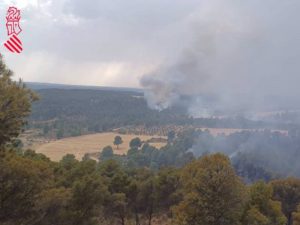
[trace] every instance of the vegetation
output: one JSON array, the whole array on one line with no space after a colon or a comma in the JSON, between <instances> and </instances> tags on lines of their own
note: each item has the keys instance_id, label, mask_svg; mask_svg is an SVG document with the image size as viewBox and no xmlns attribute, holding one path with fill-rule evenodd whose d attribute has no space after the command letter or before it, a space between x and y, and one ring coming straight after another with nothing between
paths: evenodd
<instances>
[{"instance_id":1,"label":"vegetation","mask_svg":"<svg viewBox=\"0 0 300 225\"><path fill-rule=\"evenodd\" d=\"M127 156L114 156L110 146L104 148L99 163L86 157L81 161L76 160L74 155L68 154L59 162L53 162L43 155L30 150L24 150L14 139L20 131L30 110L30 105L33 100L34 94L25 88L20 81L17 86L8 75L5 82L7 90L17 89L10 94L0 98L0 105L5 106L9 101L9 115L1 118L3 123L14 126L3 126L1 132L7 135L1 140L0 153L0 224L9 225L100 225L151 224L194 225L270 225L299 224L300 182L297 178L278 179L267 182L261 181L248 185L237 175L229 158L221 153L202 154L198 159L194 158L191 150L195 148L196 141L201 136L192 130L179 134L159 151L146 143L141 146L140 141L136 139L131 142L131 148ZM15 93L21 92L26 96L23 100L24 113L19 112L23 109L14 104L20 100L14 97ZM0 111L2 116L7 111Z\"/></svg>"},{"instance_id":2,"label":"vegetation","mask_svg":"<svg viewBox=\"0 0 300 225\"><path fill-rule=\"evenodd\" d=\"M120 146L123 142L122 138L120 137L122 136L115 136L114 141L114 145L118 146L117 147L118 150L119 144Z\"/></svg>"},{"instance_id":3,"label":"vegetation","mask_svg":"<svg viewBox=\"0 0 300 225\"><path fill-rule=\"evenodd\" d=\"M297 212L293 213L293 225L300 225L300 206L298 206L298 208Z\"/></svg>"},{"instance_id":4,"label":"vegetation","mask_svg":"<svg viewBox=\"0 0 300 225\"><path fill-rule=\"evenodd\" d=\"M74 154L77 159L81 159L86 154L93 154L97 158L102 149L107 146L111 146L116 154L127 154L130 141L134 138L139 137L143 143L147 142L152 139L153 136L137 135L127 135L118 134L122 137L123 143L117 148L113 143L114 139L117 134L112 132L101 132L103 133L92 134L69 138L65 138L61 140L57 141L45 141L45 139L41 138L42 142L38 142L40 138L38 136L32 137L31 134L22 136L22 140L21 145L24 141L24 148L30 148L32 145L36 152L44 154L52 160L55 161L59 161L64 155L69 154ZM158 140L158 142L151 142L150 144L158 148L159 148L167 144Z\"/></svg>"},{"instance_id":5,"label":"vegetation","mask_svg":"<svg viewBox=\"0 0 300 225\"><path fill-rule=\"evenodd\" d=\"M269 130L264 130L260 131L243 131L234 133L227 136L224 135L214 136L207 131L195 133L197 137L191 150L195 156L199 156L210 153L221 152L231 157L231 159L238 174L247 179L247 182L252 182L260 179L269 180L275 177L282 176L300 176L300 164L298 163L300 159L299 149L300 149L300 132L290 132L287 134L283 134L279 132L273 132Z\"/></svg>"},{"instance_id":6,"label":"vegetation","mask_svg":"<svg viewBox=\"0 0 300 225\"><path fill-rule=\"evenodd\" d=\"M283 202L282 207L283 212L287 218L289 220L288 221L287 225L292 225L292 221L293 215L292 217L293 212L297 211L297 207L299 203L300 199L300 181L299 179L291 178L281 180L273 181L272 184L274 191L274 198L279 201Z\"/></svg>"},{"instance_id":7,"label":"vegetation","mask_svg":"<svg viewBox=\"0 0 300 225\"><path fill-rule=\"evenodd\" d=\"M184 193L182 201L174 208L174 212L176 224L189 225L207 225L205 224L218 225L220 224L229 225L239 224L241 217L242 209L246 200L246 194L245 187L240 180L235 174L233 167L231 166L228 158L220 154L209 156L205 156L199 160L193 162L189 164L183 169L181 174L182 192Z\"/></svg>"},{"instance_id":8,"label":"vegetation","mask_svg":"<svg viewBox=\"0 0 300 225\"><path fill-rule=\"evenodd\" d=\"M81 135L81 134L107 131L124 126L133 125L145 125L147 126L165 124L178 124L187 123L189 117L185 115L178 109L169 109L162 112L149 109L142 93L138 92L128 91L102 90L58 89L43 89L37 91L41 99L33 104L32 113L28 128L38 128L42 130L44 136L59 138L64 137Z\"/></svg>"},{"instance_id":9,"label":"vegetation","mask_svg":"<svg viewBox=\"0 0 300 225\"><path fill-rule=\"evenodd\" d=\"M219 118L215 117L209 118L193 118L187 115L186 110L183 106L178 106L160 111L153 110L148 108L143 92L119 90L102 90L80 89L76 86L72 89L62 89L54 88L42 89L36 90L40 97L40 101L33 103L32 113L27 128L39 128L44 136L54 138L59 138L82 135L83 134L108 131L117 128L129 126L144 126L147 128L168 125L178 125L200 127L223 128L245 128L254 129L263 128L290 129L295 128L299 129L299 123L291 125L290 120L271 121L253 121L240 116L232 118ZM175 137L172 131L168 136L170 142Z\"/></svg>"},{"instance_id":10,"label":"vegetation","mask_svg":"<svg viewBox=\"0 0 300 225\"><path fill-rule=\"evenodd\" d=\"M1 156L0 173L0 224L7 224L103 224L153 224L159 220L161 224L239 224L246 225L261 224L270 225L284 225L288 219L285 215L285 207L291 205L290 200L294 201L292 205L299 205L299 180L293 178L297 183L295 191L289 193L289 198L277 198L282 192L277 189L279 182L283 189L289 189L290 184L284 180L277 180L268 184L261 182L246 186L235 173L229 159L221 153L202 157L179 169L173 168L161 169L155 172L146 168L138 168L134 169L122 166L116 160L106 160L99 163L89 159L78 161L71 155L67 155L58 163L51 162L44 156L27 150L21 154L6 149L5 154ZM295 225L298 217L297 208L287 208L291 210L291 222L295 217Z\"/></svg>"},{"instance_id":11,"label":"vegetation","mask_svg":"<svg viewBox=\"0 0 300 225\"><path fill-rule=\"evenodd\" d=\"M142 145L142 140L141 142L140 138L137 137L137 138L132 139L129 144L130 148L140 148Z\"/></svg>"},{"instance_id":12,"label":"vegetation","mask_svg":"<svg viewBox=\"0 0 300 225\"><path fill-rule=\"evenodd\" d=\"M113 151L112 147L111 146L107 146L103 148L101 153L100 156L99 160L105 161L104 160L112 159L114 154Z\"/></svg>"},{"instance_id":13,"label":"vegetation","mask_svg":"<svg viewBox=\"0 0 300 225\"><path fill-rule=\"evenodd\" d=\"M246 206L242 220L243 224L251 225L255 224L264 225L285 225L287 220L281 210L281 202L272 200L273 189L271 185L262 182L258 182L250 187L250 198Z\"/></svg>"},{"instance_id":14,"label":"vegetation","mask_svg":"<svg viewBox=\"0 0 300 225\"><path fill-rule=\"evenodd\" d=\"M17 137L26 122L25 117L29 115L32 102L38 98L31 90L27 89L21 81L17 82L11 80L11 76L13 75L12 71L8 69L4 63L1 54L0 56L0 146L3 146L6 142L10 141L14 138Z\"/></svg>"}]
</instances>

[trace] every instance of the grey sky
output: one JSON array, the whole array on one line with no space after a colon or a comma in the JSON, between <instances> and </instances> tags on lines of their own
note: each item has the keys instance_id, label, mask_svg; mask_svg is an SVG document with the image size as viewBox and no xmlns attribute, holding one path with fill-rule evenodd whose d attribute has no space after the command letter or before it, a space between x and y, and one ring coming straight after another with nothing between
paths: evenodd
<instances>
[{"instance_id":1,"label":"grey sky","mask_svg":"<svg viewBox=\"0 0 300 225\"><path fill-rule=\"evenodd\" d=\"M12 1L6 0L1 2L0 38L1 42L5 41L5 17L6 9L11 5L18 5L22 10L22 20L21 24L23 31L20 36L24 46L24 52L20 55L12 55L1 46L1 51L4 55L7 63L15 72L17 77L21 77L26 81L52 82L63 83L118 86L138 86L140 76L152 70L182 48L185 44L184 40L188 31L187 21L199 5L199 1L191 0L187 1L171 0L153 0L149 1L137 0L126 1L120 0L113 1L107 0L96 1L92 0L28 0Z\"/></svg>"},{"instance_id":2,"label":"grey sky","mask_svg":"<svg viewBox=\"0 0 300 225\"><path fill-rule=\"evenodd\" d=\"M206 108L201 95L208 94L217 100L207 109L214 111L236 111L253 110L287 106L300 108L299 98L300 94L299 84L300 80L300 30L299 26L300 16L300 1L294 0L283 1L279 0L246 0L242 1L236 0L202 1L202 7L198 8L188 25L194 27L188 35L192 39L186 41L187 45L179 54L175 54L177 58L169 61L143 77L142 84L149 90L147 94L149 105L155 108L163 108L175 104L182 104L182 95L192 95L194 98L189 107L190 111L199 113Z\"/></svg>"},{"instance_id":3,"label":"grey sky","mask_svg":"<svg viewBox=\"0 0 300 225\"><path fill-rule=\"evenodd\" d=\"M298 94L300 47L300 0L294 0L140 0L16 0L0 0L0 35L1 43L6 40L5 15L8 6L17 5L22 9L22 20L21 25L23 29L21 36L24 46L24 52L20 55L14 55L6 51L1 44L1 51L5 57L7 63L15 72L17 76L29 81L114 86L139 86L140 79L144 74L157 75L161 79L168 81L174 79L179 83L176 87L184 93L210 91L217 88L231 95L231 89L238 86L240 90L248 93L253 89L273 94L276 89L280 89L281 94ZM197 69L189 67L188 75L176 75L168 73L166 67L177 69L176 64L186 60L190 57L194 58ZM191 85L183 80L192 80L194 85ZM154 72L158 70L165 74Z\"/></svg>"}]
</instances>

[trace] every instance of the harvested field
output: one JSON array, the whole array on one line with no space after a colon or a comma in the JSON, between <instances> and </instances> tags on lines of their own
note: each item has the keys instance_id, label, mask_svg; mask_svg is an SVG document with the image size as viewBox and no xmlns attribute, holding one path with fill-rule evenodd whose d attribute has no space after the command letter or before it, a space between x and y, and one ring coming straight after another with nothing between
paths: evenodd
<instances>
[{"instance_id":1,"label":"harvested field","mask_svg":"<svg viewBox=\"0 0 300 225\"><path fill-rule=\"evenodd\" d=\"M115 154L122 154L126 153L129 148L129 143L133 138L138 137L143 141L146 141L152 138L167 138L159 136L135 135L124 135L111 132L101 133L80 136L76 137L66 138L60 140L54 141L37 146L33 149L38 153L42 153L54 161L59 161L64 155L69 154L74 154L77 159L81 160L83 156L87 153L93 153L100 152L104 147L108 145L112 146ZM123 142L118 149L113 144L114 138L117 134L122 137ZM156 143L149 143L158 148L159 148L165 145L167 143L160 142Z\"/></svg>"}]
</instances>

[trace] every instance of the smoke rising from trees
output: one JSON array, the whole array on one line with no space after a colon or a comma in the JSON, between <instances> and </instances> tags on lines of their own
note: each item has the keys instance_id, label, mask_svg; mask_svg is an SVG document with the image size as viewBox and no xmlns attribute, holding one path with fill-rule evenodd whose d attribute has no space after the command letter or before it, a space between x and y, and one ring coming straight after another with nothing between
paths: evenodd
<instances>
[{"instance_id":1,"label":"smoke rising from trees","mask_svg":"<svg viewBox=\"0 0 300 225\"><path fill-rule=\"evenodd\" d=\"M298 27L300 2L295 0L289 1L271 0L263 1L254 0L238 1L205 0L201 2L199 12L190 16L189 20L190 30L187 46L183 49L180 54L173 57L151 73L143 76L140 83L144 87L149 106L156 109L163 109L180 103L184 96L189 96L188 112L198 116L212 115L215 111L228 112L239 112L276 109L287 107L298 107L295 96L300 95L298 85L300 80L299 76L300 66L299 62L300 56L300 31Z\"/></svg>"}]
</instances>

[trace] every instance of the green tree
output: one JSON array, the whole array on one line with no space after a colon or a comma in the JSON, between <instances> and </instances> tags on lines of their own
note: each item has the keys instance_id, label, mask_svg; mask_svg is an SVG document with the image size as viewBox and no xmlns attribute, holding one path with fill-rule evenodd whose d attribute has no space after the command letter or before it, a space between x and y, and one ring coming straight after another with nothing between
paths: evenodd
<instances>
[{"instance_id":1,"label":"green tree","mask_svg":"<svg viewBox=\"0 0 300 225\"><path fill-rule=\"evenodd\" d=\"M83 157L82 156L82 161L91 160L90 154L89 153L85 153Z\"/></svg>"},{"instance_id":2,"label":"green tree","mask_svg":"<svg viewBox=\"0 0 300 225\"><path fill-rule=\"evenodd\" d=\"M24 158L13 153L5 153L4 157L0 158L0 224L13 224L11 225L23 224L27 225L31 224L32 219L36 217L35 203L39 200L38 196L41 191L50 187L53 183L53 174L47 162L39 160Z\"/></svg>"},{"instance_id":3,"label":"green tree","mask_svg":"<svg viewBox=\"0 0 300 225\"><path fill-rule=\"evenodd\" d=\"M95 160L86 160L82 161L72 160L71 158L71 160L64 164L65 163L60 162L58 172L59 170L58 177L61 178L58 183L61 185L68 188L73 186L75 182L82 180L86 175L92 175L96 173L96 171L97 165Z\"/></svg>"},{"instance_id":4,"label":"green tree","mask_svg":"<svg viewBox=\"0 0 300 225\"><path fill-rule=\"evenodd\" d=\"M125 193L114 193L112 194L111 194L108 200L105 204L105 213L109 219L110 218L112 220L116 217L120 225L125 225L126 218L127 212L127 198ZM118 224L116 223L110 223L113 224Z\"/></svg>"},{"instance_id":5,"label":"green tree","mask_svg":"<svg viewBox=\"0 0 300 225\"><path fill-rule=\"evenodd\" d=\"M49 158L44 155L40 153L36 153L35 151L28 149L30 150L27 150L23 151L23 154L24 158L28 158L34 160L39 160L50 163L51 162Z\"/></svg>"},{"instance_id":6,"label":"green tree","mask_svg":"<svg viewBox=\"0 0 300 225\"><path fill-rule=\"evenodd\" d=\"M138 197L139 184L137 180L136 179L132 179L131 178L130 183L128 186L128 192L127 196L128 200L128 206L133 214L134 215L135 225L139 225L140 223L140 219L139 214L140 210L138 204Z\"/></svg>"},{"instance_id":7,"label":"green tree","mask_svg":"<svg viewBox=\"0 0 300 225\"><path fill-rule=\"evenodd\" d=\"M269 219L265 215L260 212L258 208L254 207L250 207L247 211L247 213L244 218L243 221L242 225L269 225L270 223Z\"/></svg>"},{"instance_id":8,"label":"green tree","mask_svg":"<svg viewBox=\"0 0 300 225\"><path fill-rule=\"evenodd\" d=\"M86 175L79 180L75 182L72 188L71 213L69 218L74 221L73 224L89 225L94 224L95 218L100 213L97 210L102 204L104 202L108 195L107 187L103 184L103 180L99 176L93 175Z\"/></svg>"},{"instance_id":9,"label":"green tree","mask_svg":"<svg viewBox=\"0 0 300 225\"><path fill-rule=\"evenodd\" d=\"M24 145L23 144L22 140L21 140L17 138L15 139L13 139L11 143L12 147L16 149L22 149Z\"/></svg>"},{"instance_id":10,"label":"green tree","mask_svg":"<svg viewBox=\"0 0 300 225\"><path fill-rule=\"evenodd\" d=\"M159 209L160 211L169 213L169 209L176 204L178 204L181 199L181 197L178 191L180 186L180 180L179 171L178 169L170 168L165 168L160 170L159 169L157 176L157 193L159 201Z\"/></svg>"},{"instance_id":11,"label":"green tree","mask_svg":"<svg viewBox=\"0 0 300 225\"><path fill-rule=\"evenodd\" d=\"M37 99L37 95L32 92L31 90L27 89L22 81L15 82L11 78L13 74L12 71L7 68L3 60L3 58L0 54L0 147L14 138L18 136L26 122L26 118L29 114L31 110L31 103Z\"/></svg>"},{"instance_id":12,"label":"green tree","mask_svg":"<svg viewBox=\"0 0 300 225\"><path fill-rule=\"evenodd\" d=\"M109 195L104 205L104 211L106 216L111 220L110 224L118 224L114 220L118 220L120 224L124 225L126 218L128 215L128 201L127 194L129 189L130 181L129 177L115 160L108 160L103 163L100 167L100 173L103 177L108 187Z\"/></svg>"},{"instance_id":13,"label":"green tree","mask_svg":"<svg viewBox=\"0 0 300 225\"><path fill-rule=\"evenodd\" d=\"M100 159L99 157L100 160L105 160L112 159L114 155L113 150L111 146L107 146L105 147L104 147L100 155Z\"/></svg>"},{"instance_id":14,"label":"green tree","mask_svg":"<svg viewBox=\"0 0 300 225\"><path fill-rule=\"evenodd\" d=\"M110 179L117 173L121 172L122 170L122 169L120 165L117 161L113 160L108 160L99 164L99 169L98 167L99 172L102 176L107 178Z\"/></svg>"},{"instance_id":15,"label":"green tree","mask_svg":"<svg viewBox=\"0 0 300 225\"><path fill-rule=\"evenodd\" d=\"M115 136L113 144L117 146L117 150L119 146L119 145L123 143L123 141L121 137L122 136Z\"/></svg>"},{"instance_id":16,"label":"green tree","mask_svg":"<svg viewBox=\"0 0 300 225\"><path fill-rule=\"evenodd\" d=\"M141 181L141 185L139 193L140 206L143 210L143 213L146 217L148 221L147 222L148 225L152 224L153 217L156 212L158 209L158 203L159 199L158 198L157 185L157 181L155 177L150 175L147 179L142 182Z\"/></svg>"},{"instance_id":17,"label":"green tree","mask_svg":"<svg viewBox=\"0 0 300 225\"><path fill-rule=\"evenodd\" d=\"M136 225L139 225L141 221L143 225L146 224L151 225L154 216L159 210L159 203L161 199L159 199L158 190L158 180L156 176L148 169L137 169L133 175L130 183L128 186L128 190L127 194L128 198L128 203L129 207L134 214L135 220Z\"/></svg>"},{"instance_id":18,"label":"green tree","mask_svg":"<svg viewBox=\"0 0 300 225\"><path fill-rule=\"evenodd\" d=\"M63 168L67 170L70 170L74 168L76 164L80 163L78 162L80 161L76 160L75 155L71 154L67 154L61 159L60 163Z\"/></svg>"},{"instance_id":19,"label":"green tree","mask_svg":"<svg viewBox=\"0 0 300 225\"><path fill-rule=\"evenodd\" d=\"M35 223L31 224L48 225L58 224L61 225L70 225L70 209L72 196L71 189L61 188L52 188L43 190L38 196L38 201L36 201L35 208L37 216L35 218Z\"/></svg>"},{"instance_id":20,"label":"green tree","mask_svg":"<svg viewBox=\"0 0 300 225\"><path fill-rule=\"evenodd\" d=\"M129 143L130 148L140 148L142 144L141 139L137 137L133 139L130 141L130 145Z\"/></svg>"},{"instance_id":21,"label":"green tree","mask_svg":"<svg viewBox=\"0 0 300 225\"><path fill-rule=\"evenodd\" d=\"M43 128L43 135L45 136L49 133L50 129L48 125L46 124Z\"/></svg>"},{"instance_id":22,"label":"green tree","mask_svg":"<svg viewBox=\"0 0 300 225\"><path fill-rule=\"evenodd\" d=\"M299 204L298 209L297 211L293 213L293 225L300 225L300 206Z\"/></svg>"},{"instance_id":23,"label":"green tree","mask_svg":"<svg viewBox=\"0 0 300 225\"><path fill-rule=\"evenodd\" d=\"M244 225L285 225L287 221L284 215L281 210L281 202L272 200L272 196L273 192L272 186L263 182L259 182L252 185L250 189L250 197L249 201L246 206L242 221Z\"/></svg>"},{"instance_id":24,"label":"green tree","mask_svg":"<svg viewBox=\"0 0 300 225\"><path fill-rule=\"evenodd\" d=\"M273 195L274 199L280 201L282 204L282 209L285 215L288 219L288 221L287 225L292 225L292 213L296 211L297 207L300 203L300 180L296 178L289 178L281 180L276 180L271 183L273 187L274 190Z\"/></svg>"},{"instance_id":25,"label":"green tree","mask_svg":"<svg viewBox=\"0 0 300 225\"><path fill-rule=\"evenodd\" d=\"M63 128L59 128L56 133L56 138L59 139L63 138L64 136L64 129Z\"/></svg>"},{"instance_id":26,"label":"green tree","mask_svg":"<svg viewBox=\"0 0 300 225\"><path fill-rule=\"evenodd\" d=\"M182 225L235 225L239 224L241 214L245 199L245 187L237 176L227 157L221 154L217 154L209 156L205 156L189 164L183 169L181 177L181 183L183 187L182 192L184 196L182 201L173 209L174 215L174 223Z\"/></svg>"},{"instance_id":27,"label":"green tree","mask_svg":"<svg viewBox=\"0 0 300 225\"><path fill-rule=\"evenodd\" d=\"M175 134L176 136L175 131L169 131L167 135L168 141L168 143L174 142L173 141L175 138Z\"/></svg>"}]
</instances>

